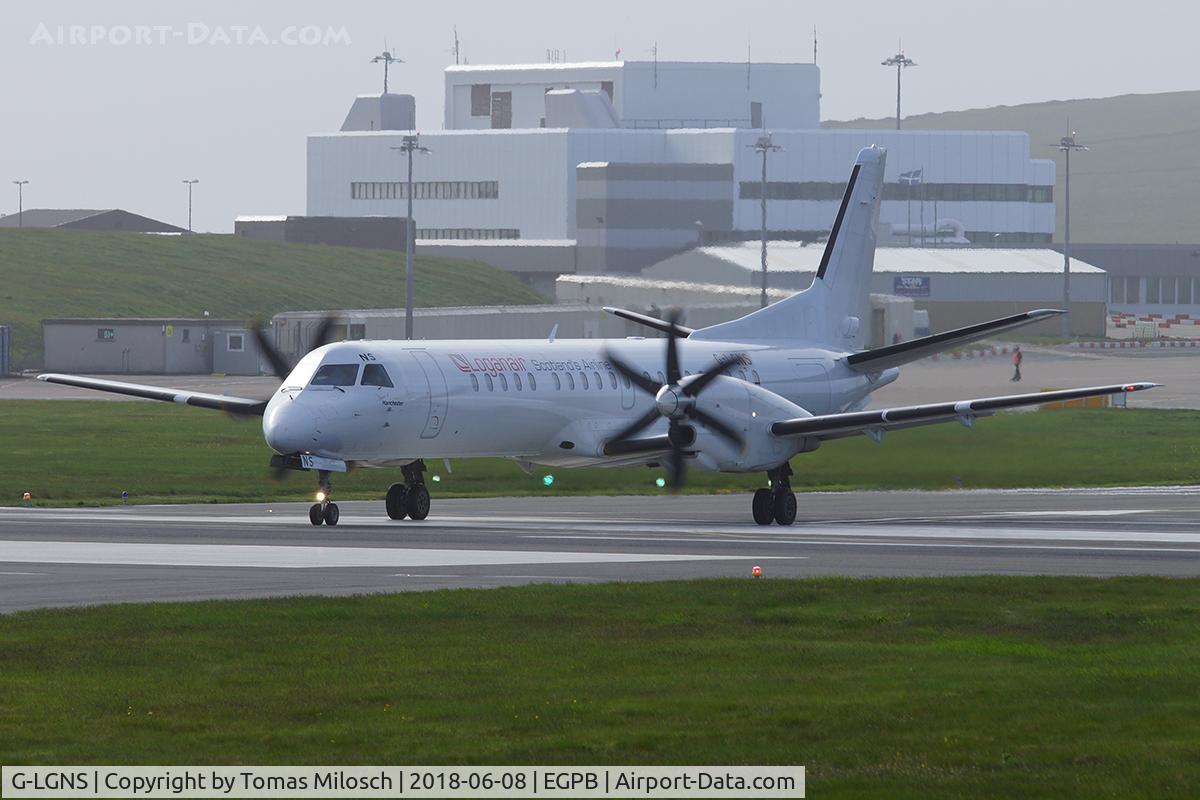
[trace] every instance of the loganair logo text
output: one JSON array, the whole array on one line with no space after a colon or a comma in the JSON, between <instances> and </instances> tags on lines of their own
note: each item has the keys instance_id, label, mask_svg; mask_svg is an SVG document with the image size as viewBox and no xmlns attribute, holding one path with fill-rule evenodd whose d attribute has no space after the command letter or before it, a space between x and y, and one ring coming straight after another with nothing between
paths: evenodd
<instances>
[{"instance_id":1,"label":"loganair logo text","mask_svg":"<svg viewBox=\"0 0 1200 800\"><path fill-rule=\"evenodd\" d=\"M527 368L523 358L509 356L477 357L472 359L460 354L448 354L450 358L458 370L467 373L477 372L496 376L502 371L527 372Z\"/></svg>"}]
</instances>

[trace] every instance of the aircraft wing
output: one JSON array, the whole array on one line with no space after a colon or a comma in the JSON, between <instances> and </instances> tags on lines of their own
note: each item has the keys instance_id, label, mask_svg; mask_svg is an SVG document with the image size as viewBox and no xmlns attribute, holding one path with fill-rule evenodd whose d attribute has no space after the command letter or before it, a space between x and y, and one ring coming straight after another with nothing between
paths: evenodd
<instances>
[{"instance_id":1,"label":"aircraft wing","mask_svg":"<svg viewBox=\"0 0 1200 800\"><path fill-rule=\"evenodd\" d=\"M977 417L989 416L1001 410L1040 405L1047 403L1150 389L1161 384L1143 382L956 401L873 410L822 415L778 421L772 424L771 431L774 435L784 437L798 436L823 440L863 434L878 439L885 431L958 420L969 427Z\"/></svg>"},{"instance_id":2,"label":"aircraft wing","mask_svg":"<svg viewBox=\"0 0 1200 800\"><path fill-rule=\"evenodd\" d=\"M1064 314L1060 309L1036 309L1029 311L883 347L854 353L846 357L847 364L858 372L874 372L916 361L947 349L980 340L996 334Z\"/></svg>"},{"instance_id":3,"label":"aircraft wing","mask_svg":"<svg viewBox=\"0 0 1200 800\"><path fill-rule=\"evenodd\" d=\"M36 376L42 381L155 400L225 411L236 414L262 416L267 405L266 401L122 382L103 379L49 373Z\"/></svg>"}]
</instances>

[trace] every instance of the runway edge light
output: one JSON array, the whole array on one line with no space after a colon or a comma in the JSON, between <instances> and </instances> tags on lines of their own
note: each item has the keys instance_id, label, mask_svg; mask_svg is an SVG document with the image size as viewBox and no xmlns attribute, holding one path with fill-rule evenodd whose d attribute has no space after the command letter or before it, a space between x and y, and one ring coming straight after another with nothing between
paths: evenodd
<instances>
[{"instance_id":1,"label":"runway edge light","mask_svg":"<svg viewBox=\"0 0 1200 800\"><path fill-rule=\"evenodd\" d=\"M762 568L758 565L754 565L752 568L752 576L755 578L762 578Z\"/></svg>"}]
</instances>

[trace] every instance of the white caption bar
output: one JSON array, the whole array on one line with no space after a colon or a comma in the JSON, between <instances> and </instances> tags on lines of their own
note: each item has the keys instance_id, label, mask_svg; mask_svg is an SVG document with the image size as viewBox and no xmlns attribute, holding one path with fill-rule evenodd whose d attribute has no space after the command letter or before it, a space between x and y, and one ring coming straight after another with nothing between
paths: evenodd
<instances>
[{"instance_id":1,"label":"white caption bar","mask_svg":"<svg viewBox=\"0 0 1200 800\"><path fill-rule=\"evenodd\" d=\"M652 798L730 797L749 798L801 798L805 796L805 772L803 767L756 766L618 767L529 767L525 766L457 767L433 766L340 767L219 766L215 767L157 766L107 766L7 767L0 768L0 796L7 798L400 798L490 797L495 798L631 797Z\"/></svg>"}]
</instances>

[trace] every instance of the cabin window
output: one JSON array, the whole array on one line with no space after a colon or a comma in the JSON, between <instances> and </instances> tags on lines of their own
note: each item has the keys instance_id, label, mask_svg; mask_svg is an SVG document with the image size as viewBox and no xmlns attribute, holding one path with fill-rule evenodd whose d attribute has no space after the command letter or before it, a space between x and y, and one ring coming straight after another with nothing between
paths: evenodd
<instances>
[{"instance_id":1,"label":"cabin window","mask_svg":"<svg viewBox=\"0 0 1200 800\"><path fill-rule=\"evenodd\" d=\"M506 377L502 372L498 376L502 391L508 391L508 383Z\"/></svg>"},{"instance_id":2,"label":"cabin window","mask_svg":"<svg viewBox=\"0 0 1200 800\"><path fill-rule=\"evenodd\" d=\"M751 372L753 378L753 382L757 385L761 385L761 381L758 371L752 369Z\"/></svg>"},{"instance_id":3,"label":"cabin window","mask_svg":"<svg viewBox=\"0 0 1200 800\"><path fill-rule=\"evenodd\" d=\"M666 381L665 377L662 371L658 371L656 374L660 384L665 385Z\"/></svg>"},{"instance_id":4,"label":"cabin window","mask_svg":"<svg viewBox=\"0 0 1200 800\"><path fill-rule=\"evenodd\" d=\"M630 379L626 376L622 375L623 384L625 389L628 390L631 388L631 383Z\"/></svg>"},{"instance_id":5,"label":"cabin window","mask_svg":"<svg viewBox=\"0 0 1200 800\"><path fill-rule=\"evenodd\" d=\"M574 391L575 389L575 382L572 374L568 372L566 376L567 381L569 390Z\"/></svg>"},{"instance_id":6,"label":"cabin window","mask_svg":"<svg viewBox=\"0 0 1200 800\"><path fill-rule=\"evenodd\" d=\"M393 388L394 386L384 367L380 364L375 363L371 363L364 366L361 382L362 386L371 386Z\"/></svg>"},{"instance_id":7,"label":"cabin window","mask_svg":"<svg viewBox=\"0 0 1200 800\"><path fill-rule=\"evenodd\" d=\"M494 383L493 379L489 374L485 374L485 379L487 386L488 391L490 392L494 391Z\"/></svg>"},{"instance_id":8,"label":"cabin window","mask_svg":"<svg viewBox=\"0 0 1200 800\"><path fill-rule=\"evenodd\" d=\"M603 390L604 384L598 372L593 372L593 376L596 386L597 390Z\"/></svg>"},{"instance_id":9,"label":"cabin window","mask_svg":"<svg viewBox=\"0 0 1200 800\"><path fill-rule=\"evenodd\" d=\"M561 391L561 380L556 372L551 374L552 376L556 391Z\"/></svg>"},{"instance_id":10,"label":"cabin window","mask_svg":"<svg viewBox=\"0 0 1200 800\"><path fill-rule=\"evenodd\" d=\"M480 392L480 387L478 379L475 374L470 374L470 380L473 388L475 392Z\"/></svg>"},{"instance_id":11,"label":"cabin window","mask_svg":"<svg viewBox=\"0 0 1200 800\"><path fill-rule=\"evenodd\" d=\"M536 381L535 376L531 373L527 373L527 378L530 391L536 391Z\"/></svg>"},{"instance_id":12,"label":"cabin window","mask_svg":"<svg viewBox=\"0 0 1200 800\"><path fill-rule=\"evenodd\" d=\"M514 373L514 381L515 387L517 391L522 391L522 382L518 373Z\"/></svg>"},{"instance_id":13,"label":"cabin window","mask_svg":"<svg viewBox=\"0 0 1200 800\"><path fill-rule=\"evenodd\" d=\"M617 380L615 374L610 370L608 373L610 388L614 390L618 389Z\"/></svg>"},{"instance_id":14,"label":"cabin window","mask_svg":"<svg viewBox=\"0 0 1200 800\"><path fill-rule=\"evenodd\" d=\"M314 375L310 385L315 386L354 386L358 374L359 364L326 364L321 366Z\"/></svg>"},{"instance_id":15,"label":"cabin window","mask_svg":"<svg viewBox=\"0 0 1200 800\"><path fill-rule=\"evenodd\" d=\"M579 373L580 379L580 385L583 390L588 390L589 386L588 379L586 373L582 372Z\"/></svg>"}]
</instances>

